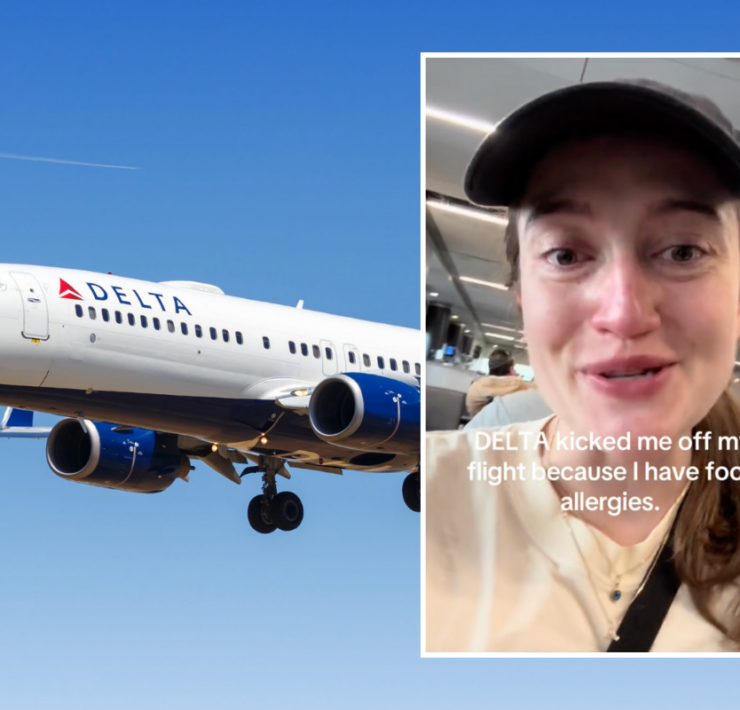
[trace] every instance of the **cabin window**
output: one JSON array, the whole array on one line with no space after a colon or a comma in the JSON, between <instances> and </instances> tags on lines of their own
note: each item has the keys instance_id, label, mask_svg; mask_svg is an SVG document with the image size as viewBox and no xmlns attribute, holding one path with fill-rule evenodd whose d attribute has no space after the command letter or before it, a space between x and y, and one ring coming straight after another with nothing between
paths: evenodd
<instances>
[{"instance_id":1,"label":"cabin window","mask_svg":"<svg viewBox=\"0 0 740 710\"><path fill-rule=\"evenodd\" d=\"M155 330L160 330L160 322L159 318L155 317L154 316L152 320L153 322L153 326Z\"/></svg>"},{"instance_id":2,"label":"cabin window","mask_svg":"<svg viewBox=\"0 0 740 710\"><path fill-rule=\"evenodd\" d=\"M140 316L140 320L142 328L147 328L148 324L148 321L146 316L142 315Z\"/></svg>"},{"instance_id":3,"label":"cabin window","mask_svg":"<svg viewBox=\"0 0 740 710\"><path fill-rule=\"evenodd\" d=\"M326 346L325 351L327 360L332 360L333 356L333 352L331 348Z\"/></svg>"},{"instance_id":4,"label":"cabin window","mask_svg":"<svg viewBox=\"0 0 740 710\"><path fill-rule=\"evenodd\" d=\"M408 362L404 360L402 363L404 373L410 373L410 366Z\"/></svg>"},{"instance_id":5,"label":"cabin window","mask_svg":"<svg viewBox=\"0 0 740 710\"><path fill-rule=\"evenodd\" d=\"M202 336L202 328L201 326L196 324L195 327L195 333L196 337L201 338Z\"/></svg>"},{"instance_id":6,"label":"cabin window","mask_svg":"<svg viewBox=\"0 0 740 710\"><path fill-rule=\"evenodd\" d=\"M371 367L371 360L369 355L367 354L363 354L363 363L365 367Z\"/></svg>"},{"instance_id":7,"label":"cabin window","mask_svg":"<svg viewBox=\"0 0 740 710\"><path fill-rule=\"evenodd\" d=\"M116 323L121 324L122 322L122 316L121 312L117 311L115 311L115 319Z\"/></svg>"},{"instance_id":8,"label":"cabin window","mask_svg":"<svg viewBox=\"0 0 740 710\"><path fill-rule=\"evenodd\" d=\"M377 359L378 366L380 369L384 369L385 365L384 364L384 358L380 356L378 356Z\"/></svg>"},{"instance_id":9,"label":"cabin window","mask_svg":"<svg viewBox=\"0 0 740 710\"><path fill-rule=\"evenodd\" d=\"M301 343L301 352L303 356L308 356L308 348L307 344L303 343Z\"/></svg>"},{"instance_id":10,"label":"cabin window","mask_svg":"<svg viewBox=\"0 0 740 710\"><path fill-rule=\"evenodd\" d=\"M397 363L395 359L391 358L390 360L390 364L391 370L395 371L399 368L397 368Z\"/></svg>"},{"instance_id":11,"label":"cabin window","mask_svg":"<svg viewBox=\"0 0 740 710\"><path fill-rule=\"evenodd\" d=\"M96 319L96 311L94 307L89 307L88 310L89 317L92 321Z\"/></svg>"},{"instance_id":12,"label":"cabin window","mask_svg":"<svg viewBox=\"0 0 740 710\"><path fill-rule=\"evenodd\" d=\"M291 341L289 341L289 350L291 354L296 354L296 347L295 342Z\"/></svg>"},{"instance_id":13,"label":"cabin window","mask_svg":"<svg viewBox=\"0 0 740 710\"><path fill-rule=\"evenodd\" d=\"M134 314L130 313L127 314L128 323L132 326L134 326L136 321L135 318Z\"/></svg>"},{"instance_id":14,"label":"cabin window","mask_svg":"<svg viewBox=\"0 0 740 710\"><path fill-rule=\"evenodd\" d=\"M101 311L102 317L105 322L109 322L110 318L109 312L107 309L103 308Z\"/></svg>"},{"instance_id":15,"label":"cabin window","mask_svg":"<svg viewBox=\"0 0 740 710\"><path fill-rule=\"evenodd\" d=\"M225 342L229 342L229 331L225 329L223 329L222 332L223 341Z\"/></svg>"},{"instance_id":16,"label":"cabin window","mask_svg":"<svg viewBox=\"0 0 740 710\"><path fill-rule=\"evenodd\" d=\"M353 351L348 351L348 358L350 363L353 364L357 361L356 360L355 355Z\"/></svg>"},{"instance_id":17,"label":"cabin window","mask_svg":"<svg viewBox=\"0 0 740 710\"><path fill-rule=\"evenodd\" d=\"M315 345L312 345L312 350L314 358L320 358L320 350L319 346Z\"/></svg>"},{"instance_id":18,"label":"cabin window","mask_svg":"<svg viewBox=\"0 0 740 710\"><path fill-rule=\"evenodd\" d=\"M236 331L235 333L235 337L237 344L242 345L243 343L243 337L241 332L240 331Z\"/></svg>"},{"instance_id":19,"label":"cabin window","mask_svg":"<svg viewBox=\"0 0 740 710\"><path fill-rule=\"evenodd\" d=\"M270 349L270 342L269 337L265 336L263 336L262 340L264 349Z\"/></svg>"},{"instance_id":20,"label":"cabin window","mask_svg":"<svg viewBox=\"0 0 740 710\"><path fill-rule=\"evenodd\" d=\"M187 336L188 334L188 327L187 323L183 322L181 322L181 331L183 335Z\"/></svg>"},{"instance_id":21,"label":"cabin window","mask_svg":"<svg viewBox=\"0 0 740 710\"><path fill-rule=\"evenodd\" d=\"M167 328L170 333L174 333L175 331L175 325L173 321L171 320L167 320Z\"/></svg>"},{"instance_id":22,"label":"cabin window","mask_svg":"<svg viewBox=\"0 0 740 710\"><path fill-rule=\"evenodd\" d=\"M418 376L419 375L421 374L421 367L419 363L415 363L415 372Z\"/></svg>"},{"instance_id":23,"label":"cabin window","mask_svg":"<svg viewBox=\"0 0 740 710\"><path fill-rule=\"evenodd\" d=\"M217 340L217 332L215 328L214 327L210 327L209 329L209 333L212 340Z\"/></svg>"},{"instance_id":24,"label":"cabin window","mask_svg":"<svg viewBox=\"0 0 740 710\"><path fill-rule=\"evenodd\" d=\"M84 317L83 316L83 309L81 305L77 304L76 306L75 304L75 309L76 315L80 318Z\"/></svg>"}]
</instances>

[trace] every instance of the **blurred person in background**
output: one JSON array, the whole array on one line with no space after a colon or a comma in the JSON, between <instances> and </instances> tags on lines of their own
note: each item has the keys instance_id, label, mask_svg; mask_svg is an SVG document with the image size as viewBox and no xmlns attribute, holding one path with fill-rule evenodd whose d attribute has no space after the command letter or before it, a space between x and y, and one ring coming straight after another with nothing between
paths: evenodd
<instances>
[{"instance_id":1,"label":"blurred person in background","mask_svg":"<svg viewBox=\"0 0 740 710\"><path fill-rule=\"evenodd\" d=\"M466 398L466 408L471 417L475 415L495 398L530 388L515 371L513 358L509 352L502 348L494 348L489 357L489 376L482 377L474 381L469 388Z\"/></svg>"}]
</instances>

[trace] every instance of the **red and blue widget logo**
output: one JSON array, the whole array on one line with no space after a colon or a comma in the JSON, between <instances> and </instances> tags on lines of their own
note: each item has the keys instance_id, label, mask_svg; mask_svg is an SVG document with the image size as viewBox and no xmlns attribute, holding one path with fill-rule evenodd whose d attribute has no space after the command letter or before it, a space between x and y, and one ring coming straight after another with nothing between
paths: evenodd
<instances>
[{"instance_id":1,"label":"red and blue widget logo","mask_svg":"<svg viewBox=\"0 0 740 710\"><path fill-rule=\"evenodd\" d=\"M69 284L64 280L60 278L60 298L64 299L77 300L84 300L77 290Z\"/></svg>"}]
</instances>

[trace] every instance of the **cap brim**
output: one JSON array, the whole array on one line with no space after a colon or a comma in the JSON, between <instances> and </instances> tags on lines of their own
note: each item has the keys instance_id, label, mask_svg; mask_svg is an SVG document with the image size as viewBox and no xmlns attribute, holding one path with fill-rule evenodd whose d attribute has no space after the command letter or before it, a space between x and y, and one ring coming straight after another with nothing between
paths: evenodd
<instances>
[{"instance_id":1,"label":"cap brim","mask_svg":"<svg viewBox=\"0 0 740 710\"><path fill-rule=\"evenodd\" d=\"M533 169L549 150L568 141L611 132L646 131L679 139L705 153L721 170L723 178L732 182L732 188L740 188L740 147L730 135L701 112L667 93L643 86L617 82L605 82L575 85L545 95L527 104L502 121L491 134L486 137L470 163L465 178L465 191L470 201L481 206L504 207L515 206L523 194Z\"/></svg>"}]
</instances>

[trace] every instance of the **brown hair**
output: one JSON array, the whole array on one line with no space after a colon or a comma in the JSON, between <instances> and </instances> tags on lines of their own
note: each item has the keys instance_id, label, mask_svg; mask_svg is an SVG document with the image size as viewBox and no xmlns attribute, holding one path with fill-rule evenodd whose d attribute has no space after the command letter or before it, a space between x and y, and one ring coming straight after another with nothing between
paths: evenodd
<instances>
[{"instance_id":1,"label":"brown hair","mask_svg":"<svg viewBox=\"0 0 740 710\"><path fill-rule=\"evenodd\" d=\"M721 592L731 586L737 586L735 581L740 577L740 482L711 480L702 475L690 487L677 518L674 535L674 564L680 579L689 589L694 603L701 616L734 642L740 644L740 590L733 596L725 618L720 619L711 608L714 601ZM715 468L740 466L740 453L736 451L720 451L719 437L740 437L740 404L728 390L724 391L707 415L694 427L692 432L712 432L707 451L700 450L692 452L692 464L704 473L709 462L714 462ZM510 269L507 286L517 291L520 280L520 255L516 209L509 209L509 220L505 234L505 250ZM740 209L737 216L740 223Z\"/></svg>"}]
</instances>

